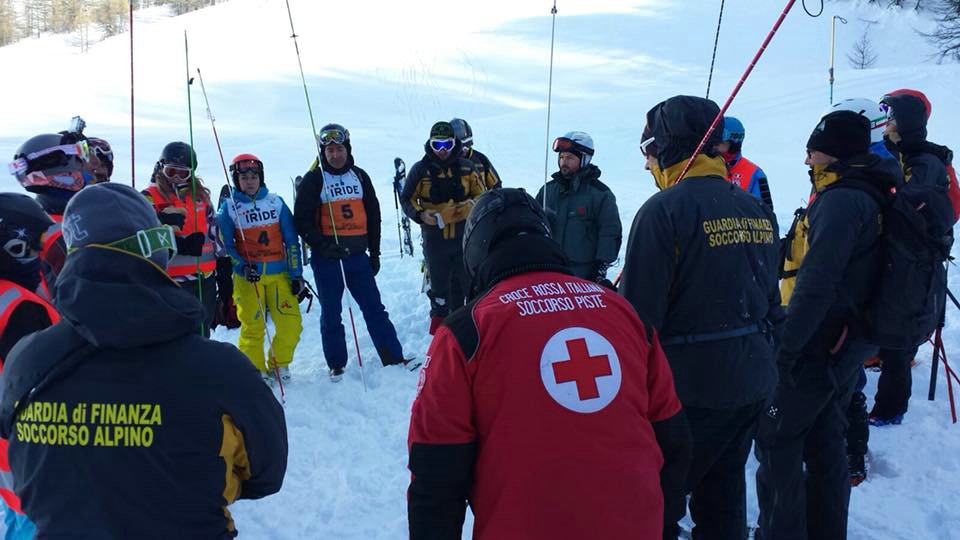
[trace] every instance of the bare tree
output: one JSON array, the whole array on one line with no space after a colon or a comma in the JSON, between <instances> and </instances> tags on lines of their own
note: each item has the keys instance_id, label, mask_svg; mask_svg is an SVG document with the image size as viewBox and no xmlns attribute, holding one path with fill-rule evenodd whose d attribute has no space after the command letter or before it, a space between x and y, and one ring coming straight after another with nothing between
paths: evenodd
<instances>
[{"instance_id":1,"label":"bare tree","mask_svg":"<svg viewBox=\"0 0 960 540\"><path fill-rule=\"evenodd\" d=\"M941 0L932 10L937 20L937 27L932 33L924 34L937 48L940 60L949 59L960 60L960 0Z\"/></svg>"},{"instance_id":2,"label":"bare tree","mask_svg":"<svg viewBox=\"0 0 960 540\"><path fill-rule=\"evenodd\" d=\"M858 41L854 44L851 52L847 54L848 61L853 69L867 69L872 67L876 64L878 57L870 39L868 30L865 30Z\"/></svg>"},{"instance_id":3,"label":"bare tree","mask_svg":"<svg viewBox=\"0 0 960 540\"><path fill-rule=\"evenodd\" d=\"M12 43L20 36L15 25L16 13L12 0L0 0L0 46Z\"/></svg>"}]
</instances>

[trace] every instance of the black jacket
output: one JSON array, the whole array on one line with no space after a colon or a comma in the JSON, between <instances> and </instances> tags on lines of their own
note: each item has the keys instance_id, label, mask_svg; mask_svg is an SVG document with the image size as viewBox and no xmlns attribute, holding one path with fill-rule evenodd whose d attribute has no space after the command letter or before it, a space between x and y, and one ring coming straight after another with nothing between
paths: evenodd
<instances>
[{"instance_id":1,"label":"black jacket","mask_svg":"<svg viewBox=\"0 0 960 540\"><path fill-rule=\"evenodd\" d=\"M807 211L808 228L807 237L808 247L797 274L796 283L788 306L778 361L782 368L790 369L800 354L822 356L838 350L839 340L857 338L856 312L863 310L875 286L880 267L879 234L880 208L874 196L866 190L845 188L844 182L853 181L868 183L882 193L897 185L899 173L894 162L871 154L865 154L829 165L822 173L812 173L817 194Z\"/></svg>"},{"instance_id":2,"label":"black jacket","mask_svg":"<svg viewBox=\"0 0 960 540\"><path fill-rule=\"evenodd\" d=\"M463 156L474 164L476 171L487 190L494 189L502 187L502 181L499 175L489 159L486 155L470 146L462 152Z\"/></svg>"},{"instance_id":3,"label":"black jacket","mask_svg":"<svg viewBox=\"0 0 960 540\"><path fill-rule=\"evenodd\" d=\"M256 499L279 491L286 469L287 439L283 411L248 359L232 346L200 337L202 307L189 289L181 289L160 269L147 260L108 248L88 247L69 256L59 284L57 304L63 321L23 340L14 348L5 366L0 407L0 435L10 439L10 462L23 508L37 526L37 538L231 538L237 533L226 506L238 498Z\"/></svg>"},{"instance_id":4,"label":"black jacket","mask_svg":"<svg viewBox=\"0 0 960 540\"><path fill-rule=\"evenodd\" d=\"M536 198L546 210L550 228L554 238L558 241L569 259L571 271L579 277L592 280L605 273L607 267L618 258L622 239L622 227L614 193L600 180L601 170L596 166L591 164L566 178L559 172L554 173L550 182L538 192ZM544 203L544 192L546 192L546 203Z\"/></svg>"},{"instance_id":5,"label":"black jacket","mask_svg":"<svg viewBox=\"0 0 960 540\"><path fill-rule=\"evenodd\" d=\"M673 371L678 395L685 406L707 408L736 407L763 400L773 391L777 378L771 341L782 319L777 275L779 263L778 230L775 214L758 200L726 180L722 159L701 156L691 170L691 176L649 198L637 214L630 231L620 291L658 332Z\"/></svg>"},{"instance_id":6,"label":"black jacket","mask_svg":"<svg viewBox=\"0 0 960 540\"><path fill-rule=\"evenodd\" d=\"M373 255L379 256L381 240L381 209L372 182L367 172L355 165L351 154L346 165L341 169L334 169L324 158L320 167L315 167L305 174L296 194L294 209L294 223L298 233L317 254L322 253L325 247L334 243L334 236L324 235L319 225L319 212L328 212L328 208L320 203L324 187L323 171L336 175L344 174L352 170L360 180L363 193L363 205L367 221L367 235L349 236L341 236L339 240L341 245L349 249L351 253L361 253L367 250Z\"/></svg>"}]
</instances>

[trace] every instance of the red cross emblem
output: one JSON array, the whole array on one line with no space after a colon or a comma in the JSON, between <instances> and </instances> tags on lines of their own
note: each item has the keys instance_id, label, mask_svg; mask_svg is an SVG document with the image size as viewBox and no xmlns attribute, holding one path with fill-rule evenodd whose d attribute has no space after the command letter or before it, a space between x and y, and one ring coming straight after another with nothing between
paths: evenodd
<instances>
[{"instance_id":1,"label":"red cross emblem","mask_svg":"<svg viewBox=\"0 0 960 540\"><path fill-rule=\"evenodd\" d=\"M541 357L541 378L545 388L551 397L560 405L575 412L588 413L596 412L607 406L618 394L621 383L621 373L619 361L613 345L602 335L590 329L579 327L575 327L562 330L553 335L544 347Z\"/></svg>"}]
</instances>

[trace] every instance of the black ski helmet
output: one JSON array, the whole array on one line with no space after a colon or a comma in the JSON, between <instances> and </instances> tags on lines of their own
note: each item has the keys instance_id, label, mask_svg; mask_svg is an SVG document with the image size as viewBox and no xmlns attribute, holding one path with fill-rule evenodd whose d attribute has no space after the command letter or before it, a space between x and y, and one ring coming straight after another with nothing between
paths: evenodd
<instances>
[{"instance_id":1,"label":"black ski helmet","mask_svg":"<svg viewBox=\"0 0 960 540\"><path fill-rule=\"evenodd\" d=\"M74 134L62 133L37 135L28 139L17 149L10 167L11 172L27 191L36 193L43 192L50 188L76 192L83 188L86 183L83 172L88 150L85 143Z\"/></svg>"},{"instance_id":2,"label":"black ski helmet","mask_svg":"<svg viewBox=\"0 0 960 540\"><path fill-rule=\"evenodd\" d=\"M0 193L0 249L0 274L9 273L14 267L10 265L17 264L17 259L29 259L30 250L39 251L42 247L42 235L55 223L35 199L21 193Z\"/></svg>"},{"instance_id":3,"label":"black ski helmet","mask_svg":"<svg viewBox=\"0 0 960 540\"><path fill-rule=\"evenodd\" d=\"M197 166L197 160L196 153L188 143L182 142L171 142L164 147L159 158L158 162L164 165L168 164L193 169Z\"/></svg>"},{"instance_id":4,"label":"black ski helmet","mask_svg":"<svg viewBox=\"0 0 960 540\"><path fill-rule=\"evenodd\" d=\"M466 120L459 118L453 118L450 123L454 131L454 137L465 147L471 147L473 144L473 135L471 127Z\"/></svg>"},{"instance_id":5,"label":"black ski helmet","mask_svg":"<svg viewBox=\"0 0 960 540\"><path fill-rule=\"evenodd\" d=\"M486 192L478 198L466 222L463 239L463 253L464 265L471 280L475 279L479 267L497 243L507 238L523 235L537 235L548 238L552 237L543 208L538 202L521 188L502 188Z\"/></svg>"},{"instance_id":6,"label":"black ski helmet","mask_svg":"<svg viewBox=\"0 0 960 540\"><path fill-rule=\"evenodd\" d=\"M240 165L255 166L259 169L260 188L265 186L265 179L263 162L255 155L248 153L243 153L234 157L230 164L229 169L235 189L240 190L239 181Z\"/></svg>"}]
</instances>

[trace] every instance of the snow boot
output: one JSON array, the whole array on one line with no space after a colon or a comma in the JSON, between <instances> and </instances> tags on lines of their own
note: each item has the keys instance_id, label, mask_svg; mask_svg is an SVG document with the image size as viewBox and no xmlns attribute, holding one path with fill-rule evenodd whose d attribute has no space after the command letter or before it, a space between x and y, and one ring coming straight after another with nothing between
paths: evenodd
<instances>
[{"instance_id":1,"label":"snow boot","mask_svg":"<svg viewBox=\"0 0 960 540\"><path fill-rule=\"evenodd\" d=\"M867 477L867 472L864 455L848 455L848 463L850 478L850 483L852 487L855 487L862 483Z\"/></svg>"},{"instance_id":2,"label":"snow boot","mask_svg":"<svg viewBox=\"0 0 960 540\"><path fill-rule=\"evenodd\" d=\"M899 425L903 422L904 414L899 414L901 415L896 415L889 418L881 418L875 415L871 415L869 418L869 422L871 426L878 427L882 427L895 425Z\"/></svg>"},{"instance_id":3,"label":"snow boot","mask_svg":"<svg viewBox=\"0 0 960 540\"><path fill-rule=\"evenodd\" d=\"M343 377L344 373L344 368L332 368L329 372L330 381L335 383L341 381Z\"/></svg>"}]
</instances>

